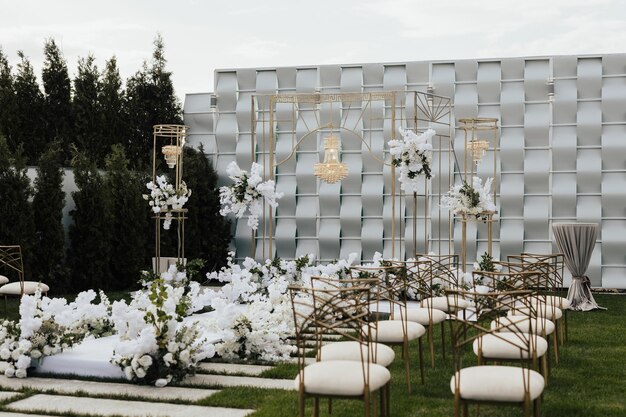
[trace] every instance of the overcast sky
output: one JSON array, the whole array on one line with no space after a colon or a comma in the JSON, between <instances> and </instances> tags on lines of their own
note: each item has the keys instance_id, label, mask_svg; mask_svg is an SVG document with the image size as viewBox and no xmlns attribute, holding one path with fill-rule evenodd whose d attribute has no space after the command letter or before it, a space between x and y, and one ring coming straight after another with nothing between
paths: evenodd
<instances>
[{"instance_id":1,"label":"overcast sky","mask_svg":"<svg viewBox=\"0 0 626 417\"><path fill-rule=\"evenodd\" d=\"M159 31L165 40L166 54L178 96L182 98L185 93L213 91L213 70L224 68L257 67L347 63L382 62L563 54L585 54L626 52L626 1L616 0L464 0L316 0L307 2L296 0L223 0L217 1L173 0L0 0L0 45L14 66L17 61L17 50L24 50L40 76L44 39L53 36L62 49L73 75L78 58L93 52L101 69L105 60L116 54L123 78L138 70L144 60L150 58L154 36Z\"/></svg>"}]
</instances>

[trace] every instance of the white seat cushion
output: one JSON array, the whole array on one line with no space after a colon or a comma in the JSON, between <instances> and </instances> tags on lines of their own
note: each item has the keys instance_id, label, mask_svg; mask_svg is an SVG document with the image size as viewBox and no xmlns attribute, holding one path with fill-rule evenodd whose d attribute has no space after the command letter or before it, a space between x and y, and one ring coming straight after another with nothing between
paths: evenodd
<instances>
[{"instance_id":1,"label":"white seat cushion","mask_svg":"<svg viewBox=\"0 0 626 417\"><path fill-rule=\"evenodd\" d=\"M496 334L486 334L473 341L473 349L475 354L478 355L479 339L481 344L482 354L483 358L498 359L527 359L533 356L526 350L530 342L531 348L534 346L536 353L536 357L541 357L546 353L548 346L547 341L542 337L537 335L533 336L527 333L516 333L500 332ZM534 336L534 340L529 339Z\"/></svg>"},{"instance_id":2,"label":"white seat cushion","mask_svg":"<svg viewBox=\"0 0 626 417\"><path fill-rule=\"evenodd\" d=\"M510 315L506 317L501 317L492 321L490 325L492 330L502 327L504 332L518 332L529 333L532 326L532 333L549 335L553 333L555 329L555 325L552 321L542 318L529 318L528 316L520 315Z\"/></svg>"},{"instance_id":3,"label":"white seat cushion","mask_svg":"<svg viewBox=\"0 0 626 417\"><path fill-rule=\"evenodd\" d=\"M471 304L469 301L458 297L448 296L449 297L442 296L438 297L427 298L422 301L422 307L430 307L446 312L453 312L464 309L470 306Z\"/></svg>"},{"instance_id":4,"label":"white seat cushion","mask_svg":"<svg viewBox=\"0 0 626 417\"><path fill-rule=\"evenodd\" d=\"M362 371L367 370L360 361L322 361L311 364L305 367L303 371L294 380L295 389L298 391L302 374L304 374L304 392L310 394L341 396L358 396L364 394L364 375ZM388 383L391 377L389 370L383 366L376 364L369 364L369 392L376 391Z\"/></svg>"},{"instance_id":5,"label":"white seat cushion","mask_svg":"<svg viewBox=\"0 0 626 417\"><path fill-rule=\"evenodd\" d=\"M38 285L43 293L49 292L49 287L45 284L39 282L31 281L23 281L24 289L23 293L31 295L35 293ZM22 293L21 286L19 281L3 285L0 289L0 295L21 295Z\"/></svg>"},{"instance_id":6,"label":"white seat cushion","mask_svg":"<svg viewBox=\"0 0 626 417\"><path fill-rule=\"evenodd\" d=\"M552 321L561 319L563 315L562 310L561 310L555 306L544 304L537 304L533 312L539 317L544 317ZM531 311L528 307L522 307L520 308L515 308L514 313L512 310L507 313L507 315L530 315Z\"/></svg>"},{"instance_id":7,"label":"white seat cushion","mask_svg":"<svg viewBox=\"0 0 626 417\"><path fill-rule=\"evenodd\" d=\"M510 366L476 366L462 369L451 378L450 384L451 392L455 393L455 378L460 376L459 383L459 391L462 399L469 400L503 402L524 402L525 386L526 385L532 401L540 396L543 391L545 384L543 376L536 371Z\"/></svg>"},{"instance_id":8,"label":"white seat cushion","mask_svg":"<svg viewBox=\"0 0 626 417\"><path fill-rule=\"evenodd\" d=\"M546 296L544 297L537 297L532 300L533 304L540 303L545 303L549 305L555 306L561 309L568 309L571 305L571 301L564 297L554 296Z\"/></svg>"},{"instance_id":9,"label":"white seat cushion","mask_svg":"<svg viewBox=\"0 0 626 417\"><path fill-rule=\"evenodd\" d=\"M3 285L9 282L9 280L6 276L0 275L0 285Z\"/></svg>"},{"instance_id":10,"label":"white seat cushion","mask_svg":"<svg viewBox=\"0 0 626 417\"><path fill-rule=\"evenodd\" d=\"M397 320L384 320L377 323L378 332L375 326L371 325L371 339L381 343L402 343L404 339L403 321ZM406 326L407 340L409 341L417 339L426 333L424 326L414 322L405 322Z\"/></svg>"},{"instance_id":11,"label":"white seat cushion","mask_svg":"<svg viewBox=\"0 0 626 417\"><path fill-rule=\"evenodd\" d=\"M359 361L367 359L366 347L355 341L344 341L326 344L322 346L320 350L320 361L335 361L339 360L346 361ZM370 346L370 361L377 364L387 367L395 360L395 354L392 348L380 343L372 343ZM363 356L361 356L360 350L363 350Z\"/></svg>"},{"instance_id":12,"label":"white seat cushion","mask_svg":"<svg viewBox=\"0 0 626 417\"><path fill-rule=\"evenodd\" d=\"M406 310L405 315L406 319L411 322L415 322L420 324L424 326L431 324L437 324L442 322L446 320L447 314L442 311L437 309L423 308L412 308ZM399 312L394 314L393 320L400 320L403 318ZM430 316L431 322L429 319Z\"/></svg>"}]
</instances>

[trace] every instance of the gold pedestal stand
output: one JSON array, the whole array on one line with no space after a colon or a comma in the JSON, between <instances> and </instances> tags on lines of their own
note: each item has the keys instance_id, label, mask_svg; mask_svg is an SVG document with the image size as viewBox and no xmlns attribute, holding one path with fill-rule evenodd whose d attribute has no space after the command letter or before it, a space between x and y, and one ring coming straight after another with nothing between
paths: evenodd
<instances>
[{"instance_id":1,"label":"gold pedestal stand","mask_svg":"<svg viewBox=\"0 0 626 417\"><path fill-rule=\"evenodd\" d=\"M459 218L462 225L461 257L462 270L466 273L467 244L467 222L471 221L487 223L488 243L487 252L491 257L492 251L492 243L494 215L498 212L492 211L479 213L480 218L476 218L474 214L460 213Z\"/></svg>"},{"instance_id":2,"label":"gold pedestal stand","mask_svg":"<svg viewBox=\"0 0 626 417\"><path fill-rule=\"evenodd\" d=\"M187 134L187 127L183 125L162 124L153 126L153 146L152 169L152 181L156 183L157 173L157 162L161 152L168 167L174 171L173 185L176 190L180 189L182 180L183 170L183 148ZM184 262L185 255L184 246L184 225L187 215L188 209L179 209L166 212L160 212L153 216L155 223L155 249L154 272L158 275L162 272L160 267L161 249L161 223L167 219L167 214L171 214L171 219L177 230L177 259Z\"/></svg>"}]
</instances>

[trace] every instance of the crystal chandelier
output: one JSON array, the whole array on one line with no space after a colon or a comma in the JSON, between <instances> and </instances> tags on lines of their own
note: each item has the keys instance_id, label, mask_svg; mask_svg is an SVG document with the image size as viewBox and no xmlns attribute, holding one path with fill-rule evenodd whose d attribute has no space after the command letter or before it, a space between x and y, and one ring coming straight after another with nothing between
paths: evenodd
<instances>
[{"instance_id":1,"label":"crystal chandelier","mask_svg":"<svg viewBox=\"0 0 626 417\"><path fill-rule=\"evenodd\" d=\"M472 157L473 161L477 164L479 164L486 153L487 149L489 149L489 142L485 140L471 140L469 143L469 147Z\"/></svg>"},{"instance_id":2,"label":"crystal chandelier","mask_svg":"<svg viewBox=\"0 0 626 417\"><path fill-rule=\"evenodd\" d=\"M162 147L162 152L164 156L166 162L169 168L171 169L175 167L177 163L178 158L182 151L182 149L180 146L172 145L167 145Z\"/></svg>"},{"instance_id":3,"label":"crystal chandelier","mask_svg":"<svg viewBox=\"0 0 626 417\"><path fill-rule=\"evenodd\" d=\"M324 139L324 162L314 164L314 175L323 181L332 184L345 178L348 173L348 169L347 165L339 161L340 143L339 138L331 134Z\"/></svg>"}]
</instances>

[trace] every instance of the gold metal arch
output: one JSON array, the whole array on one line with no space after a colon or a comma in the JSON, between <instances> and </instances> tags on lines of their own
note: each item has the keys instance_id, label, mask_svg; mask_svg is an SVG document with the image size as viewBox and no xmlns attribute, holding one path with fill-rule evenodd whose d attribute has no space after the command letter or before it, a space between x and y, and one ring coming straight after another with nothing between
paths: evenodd
<instances>
[{"instance_id":1,"label":"gold metal arch","mask_svg":"<svg viewBox=\"0 0 626 417\"><path fill-rule=\"evenodd\" d=\"M451 100L446 97L415 91L380 91L359 93L252 94L251 99L251 160L263 164L266 178L275 180L277 168L293 158L301 144L316 133L329 129L345 131L359 138L372 158L390 169L391 182L389 186L392 216L390 241L392 257L401 256L403 247L403 191L397 187L396 168L387 160L388 150L386 145L381 149L382 157L378 156L372 145L372 121L377 121L379 131L384 132L384 144L396 138L396 130L401 124L418 132L435 125L446 126L436 134L440 143L438 167L441 171L443 154L447 153L449 175L446 183L431 187L439 199L448 190L453 177L454 151L451 130ZM259 231L262 235L263 258L273 257L274 214L271 208L265 207ZM292 142L286 157L276 161L276 147L279 134L292 134ZM425 187L424 198L425 248L429 238L426 224L430 219L428 191ZM452 225L448 219L448 243L447 254L451 249ZM446 235L441 228L446 222L438 221L437 240ZM339 103L340 118L333 118L333 103ZM256 256L256 241L258 237L252 233L252 256ZM276 105L291 104L291 110L278 110ZM300 123L305 133L298 138L296 123ZM416 226L415 215L417 208L414 202L413 213L414 230ZM375 102L382 102L382 106L372 109ZM439 242L437 250L446 252ZM321 109L321 104L328 104L329 108ZM414 231L413 253L416 247ZM408 254L409 245L404 244ZM330 117L330 123L323 118ZM285 130L285 124L291 128ZM411 115L407 110L411 107ZM290 113L292 118L286 117Z\"/></svg>"}]
</instances>

